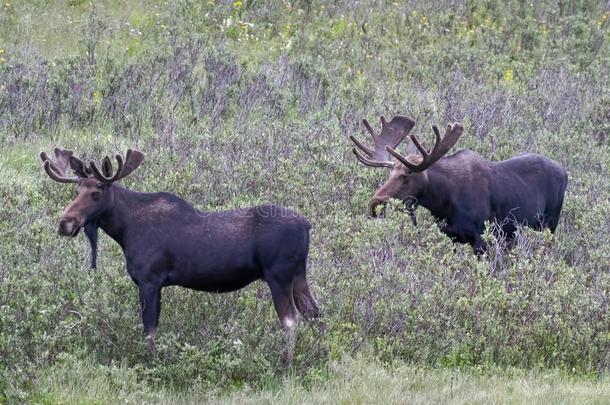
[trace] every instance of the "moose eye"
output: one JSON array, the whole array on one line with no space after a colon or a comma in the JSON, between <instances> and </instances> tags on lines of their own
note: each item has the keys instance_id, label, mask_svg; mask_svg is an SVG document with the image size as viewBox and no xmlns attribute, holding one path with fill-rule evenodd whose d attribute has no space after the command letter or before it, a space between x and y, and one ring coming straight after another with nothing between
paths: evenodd
<instances>
[{"instance_id":1,"label":"moose eye","mask_svg":"<svg viewBox=\"0 0 610 405\"><path fill-rule=\"evenodd\" d=\"M101 193L102 192L95 192L91 194L91 198L95 201L98 201L100 199Z\"/></svg>"}]
</instances>

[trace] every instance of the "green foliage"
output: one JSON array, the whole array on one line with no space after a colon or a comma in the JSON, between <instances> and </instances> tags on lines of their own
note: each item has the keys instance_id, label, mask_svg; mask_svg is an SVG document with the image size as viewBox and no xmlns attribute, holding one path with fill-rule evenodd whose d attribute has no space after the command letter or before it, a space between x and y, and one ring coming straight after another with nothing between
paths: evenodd
<instances>
[{"instance_id":1,"label":"green foliage","mask_svg":"<svg viewBox=\"0 0 610 405\"><path fill-rule=\"evenodd\" d=\"M555 371L524 371L512 369L484 372L474 369L463 371L452 369L428 369L403 365L388 367L366 357L348 358L330 362L328 368L320 373L321 379L305 385L301 384L297 376L292 375L277 383L267 385L259 391L245 385L239 390L221 395L198 383L193 384L183 391L171 391L166 385L155 389L138 378L137 368L129 367L117 362L108 365L100 364L88 358L79 358L64 354L47 372L39 387L39 393L32 397L33 403L54 404L59 402L74 403L108 403L195 404L200 403L239 404L274 404L297 403L325 404L332 403L378 403L401 404L406 401L415 404L444 403L507 403L514 404L547 403L571 403L606 404L610 398L610 385L607 377L601 379L585 378Z\"/></svg>"},{"instance_id":2,"label":"green foliage","mask_svg":"<svg viewBox=\"0 0 610 405\"><path fill-rule=\"evenodd\" d=\"M606 374L610 366L610 235L610 183L609 12L596 2L561 2L558 8L545 2L441 2L432 7L419 2L222 2L177 1L95 2L39 0L3 3L0 15L0 207L0 400L54 403L67 396L72 381L94 381L104 394L81 391L84 400L107 402L116 397L152 402L159 393L182 395L194 386L220 394L235 387L247 391L278 385L285 372L279 361L284 341L266 286L260 282L234 294L212 295L175 288L164 289L157 358L147 358L140 323L136 289L126 273L121 248L104 234L100 241L99 271L88 273L88 246L83 236L70 241L56 236L57 218L71 197L71 187L58 185L45 177L36 159L39 152L62 144L88 159L136 147L147 153L146 162L124 182L136 191L170 191L209 211L272 202L295 208L313 223L309 271L312 287L324 310L325 332L301 324L292 377L296 384L316 386L339 359L350 353L390 367L404 363L420 366L492 371L501 368L556 368L580 375ZM395 202L380 221L365 218L367 201L386 173L361 167L352 156L347 135L362 133L359 120L397 112L417 118L417 134L430 135L429 124L462 121L467 131L460 144L496 161L524 152L540 152L562 163L569 171L569 187L557 234L523 229L513 250L507 250L490 229L485 236L491 249L481 261L465 246L451 244L424 210L419 209L417 229Z\"/></svg>"}]
</instances>

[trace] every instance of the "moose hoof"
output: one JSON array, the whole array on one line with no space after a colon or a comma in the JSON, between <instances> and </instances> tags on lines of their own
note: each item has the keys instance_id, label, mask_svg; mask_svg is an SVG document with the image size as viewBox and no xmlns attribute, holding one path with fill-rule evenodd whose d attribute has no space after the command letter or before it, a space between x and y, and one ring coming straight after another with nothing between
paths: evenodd
<instances>
[{"instance_id":1,"label":"moose hoof","mask_svg":"<svg viewBox=\"0 0 610 405\"><path fill-rule=\"evenodd\" d=\"M282 363L284 367L289 368L292 366L293 354L288 351L284 351L282 355Z\"/></svg>"}]
</instances>

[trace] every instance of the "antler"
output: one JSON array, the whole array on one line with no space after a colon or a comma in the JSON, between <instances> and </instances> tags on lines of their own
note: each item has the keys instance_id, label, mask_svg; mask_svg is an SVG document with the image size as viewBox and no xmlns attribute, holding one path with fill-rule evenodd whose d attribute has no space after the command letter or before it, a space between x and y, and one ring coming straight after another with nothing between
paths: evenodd
<instances>
[{"instance_id":1,"label":"antler","mask_svg":"<svg viewBox=\"0 0 610 405\"><path fill-rule=\"evenodd\" d=\"M110 183L118 180L120 175L123 168L123 158L117 153L116 158L118 165L117 171L115 173L113 177L112 172L112 165L108 156L105 157L102 162L102 170L104 173L101 172L94 161L90 161L90 167L93 173L93 176L102 182Z\"/></svg>"},{"instance_id":2,"label":"antler","mask_svg":"<svg viewBox=\"0 0 610 405\"><path fill-rule=\"evenodd\" d=\"M83 163L78 158L74 157L72 151L57 147L54 148L55 160L50 159L45 152L40 152L40 157L44 165L44 168L46 172L53 180L64 183L76 183L81 179L87 177L87 173L74 168L73 164ZM69 176L71 167L78 177Z\"/></svg>"},{"instance_id":3,"label":"antler","mask_svg":"<svg viewBox=\"0 0 610 405\"><path fill-rule=\"evenodd\" d=\"M416 122L406 117L396 115L389 123L382 115L380 118L382 125L382 129L380 135L376 133L366 119L363 120L363 124L372 137L375 147L374 149L369 148L356 139L354 136L350 135L350 138L359 149L366 154L366 156L354 147L353 152L360 161L367 165L375 167L393 167L393 162L389 160L389 154L386 147L396 148L413 127Z\"/></svg>"},{"instance_id":4,"label":"antler","mask_svg":"<svg viewBox=\"0 0 610 405\"><path fill-rule=\"evenodd\" d=\"M45 171L53 180L64 183L75 183L82 179L90 177L94 177L103 182L109 183L120 180L128 175L132 172L140 165L144 158L144 154L138 150L128 149L125 160L120 155L116 155L118 166L116 171L113 176L113 168L109 157L106 156L102 161L102 168L101 172L93 161L88 167L79 159L73 156L73 151L62 149L57 147L54 149L55 159L50 159L48 155L44 152L40 152L40 157L43 162ZM78 176L75 177L70 176L70 169Z\"/></svg>"},{"instance_id":5,"label":"antler","mask_svg":"<svg viewBox=\"0 0 610 405\"><path fill-rule=\"evenodd\" d=\"M421 163L417 164L412 163L404 156L395 151L392 147L386 147L387 151L412 171L417 173L425 170L445 155L457 142L463 131L463 127L460 123L456 122L448 126L442 139L438 128L436 125L431 126L435 134L435 144L430 151L426 151L415 135L411 135L411 139L416 147L423 156Z\"/></svg>"},{"instance_id":6,"label":"antler","mask_svg":"<svg viewBox=\"0 0 610 405\"><path fill-rule=\"evenodd\" d=\"M113 169L109 156L106 156L102 162L102 170L100 171L95 162L91 161L89 165L94 177L103 182L109 183L117 181L125 177L135 170L140 165L144 158L144 154L138 150L132 149L128 149L125 160L123 160L122 156L117 154L115 157L118 165L116 172L112 175Z\"/></svg>"}]
</instances>

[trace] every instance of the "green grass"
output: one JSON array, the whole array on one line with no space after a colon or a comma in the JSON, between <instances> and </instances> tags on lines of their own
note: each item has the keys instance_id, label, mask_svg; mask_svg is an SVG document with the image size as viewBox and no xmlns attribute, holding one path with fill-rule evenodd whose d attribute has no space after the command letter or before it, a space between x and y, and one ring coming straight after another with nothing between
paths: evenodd
<instances>
[{"instance_id":1,"label":"green grass","mask_svg":"<svg viewBox=\"0 0 610 405\"><path fill-rule=\"evenodd\" d=\"M117 395L133 402L288 400L367 402L384 397L428 402L497 401L581 402L607 395L610 364L610 199L610 12L604 2L379 2L171 1L90 2L37 0L3 2L0 6L0 396L0 402L112 402ZM138 191L170 191L204 210L219 210L270 202L293 207L313 224L308 268L312 288L323 308L326 334L301 324L294 368L287 373L279 359L285 343L266 288L260 281L237 293L213 295L176 288L164 289L157 358L148 359L141 330L136 288L127 275L120 246L102 234L98 272L87 272L88 246L84 237L70 240L56 236L57 221L74 190L47 179L36 156L60 144L81 157L97 159L135 147L147 154L144 163L123 184ZM376 222L366 217L367 201L388 173L363 167L353 157L348 135L365 136L360 120L406 113L418 122L413 132L429 143L432 123L464 122L465 133L456 148L471 148L490 160L500 160L525 152L539 152L565 165L570 180L557 234L522 230L515 248L507 252L489 233L489 255L478 261L468 246L453 245L424 210L419 209L417 229L405 214L391 206L385 219Z\"/></svg>"},{"instance_id":2,"label":"green grass","mask_svg":"<svg viewBox=\"0 0 610 405\"><path fill-rule=\"evenodd\" d=\"M127 367L119 365L100 366L92 362L68 362L54 368L42 381L34 398L36 403L132 403L137 402L172 404L202 403L279 404L369 404L373 403L406 404L452 403L459 404L574 404L604 404L610 401L610 381L606 378L599 379L576 377L555 371L543 371L499 370L494 373L440 369L431 369L402 365L388 367L361 358L356 360L345 358L332 363L317 377L317 381L303 386L300 377L290 374L268 383L263 389L254 389L246 385L232 392L211 391L197 384L181 392L172 392L164 389L156 390L138 380L137 374Z\"/></svg>"},{"instance_id":3,"label":"green grass","mask_svg":"<svg viewBox=\"0 0 610 405\"><path fill-rule=\"evenodd\" d=\"M92 2L85 0L49 0L19 1L9 0L3 2L0 15L0 19L3 23L0 29L0 44L5 45L5 51L11 56L32 47L44 57L52 61L82 55L86 50L88 24L92 21L92 17L99 16L99 21L103 21L103 32L113 32L113 37L120 38L120 42L128 41L129 35L139 35L137 32L145 19L153 19L164 11L166 2L151 0L127 1L108 0ZM101 38L100 46L104 48L110 44L110 40Z\"/></svg>"}]
</instances>

